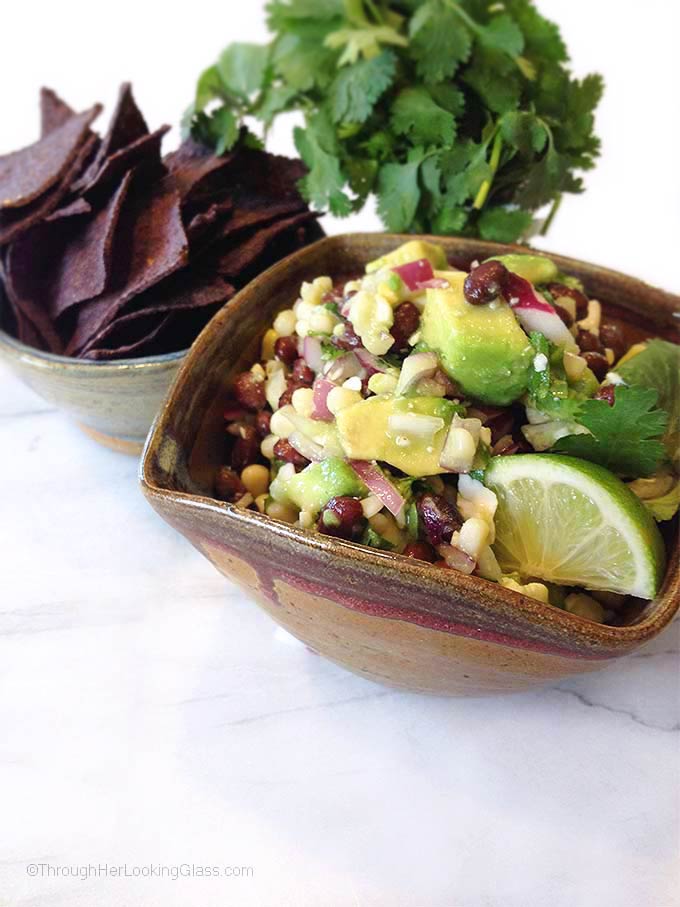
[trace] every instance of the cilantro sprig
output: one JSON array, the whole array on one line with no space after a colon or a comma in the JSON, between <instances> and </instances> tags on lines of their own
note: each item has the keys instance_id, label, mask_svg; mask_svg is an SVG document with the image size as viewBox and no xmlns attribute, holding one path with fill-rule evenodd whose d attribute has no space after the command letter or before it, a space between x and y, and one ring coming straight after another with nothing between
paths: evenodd
<instances>
[{"instance_id":1,"label":"cilantro sprig","mask_svg":"<svg viewBox=\"0 0 680 907\"><path fill-rule=\"evenodd\" d=\"M576 420L588 429L591 434L572 435L560 439L552 449L556 452L566 453L598 463L623 477L630 478L649 476L657 470L665 457L665 447L660 439L664 432L668 418L666 411L656 408L658 394L656 390L639 386L617 386L613 407L603 400L591 399L582 403Z\"/></svg>"},{"instance_id":2,"label":"cilantro sprig","mask_svg":"<svg viewBox=\"0 0 680 907\"><path fill-rule=\"evenodd\" d=\"M305 126L294 129L295 144L309 171L300 188L314 206L344 216L360 209L371 194L376 194L379 212L388 230L474 235L509 242L548 227L564 193L583 192L581 173L593 167L600 148L594 132L594 114L604 86L598 74L575 80L568 69L568 54L556 25L541 16L532 0L507 0L494 4L475 0L274 0L266 6L272 39L268 45L232 44L199 79L194 101L185 118L184 129L222 154L240 141L255 144L263 140L276 117L287 111L301 111ZM243 126L253 121L260 123L262 139ZM547 210L543 221L535 214Z\"/></svg>"}]
</instances>

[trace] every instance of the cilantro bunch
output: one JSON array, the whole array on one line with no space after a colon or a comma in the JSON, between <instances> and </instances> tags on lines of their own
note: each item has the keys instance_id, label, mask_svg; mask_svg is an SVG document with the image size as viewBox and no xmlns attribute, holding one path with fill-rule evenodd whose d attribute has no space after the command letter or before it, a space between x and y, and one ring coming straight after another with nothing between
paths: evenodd
<instances>
[{"instance_id":1,"label":"cilantro bunch","mask_svg":"<svg viewBox=\"0 0 680 907\"><path fill-rule=\"evenodd\" d=\"M594 112L603 91L602 78L594 74L576 81L567 67L568 54L557 26L540 15L532 0L332 0L273 0L267 5L268 25L273 37L270 45L232 44L199 79L195 99L185 118L185 129L223 154L240 140L251 144L259 140L243 124L254 117L266 131L280 112L295 110L304 113L305 126L295 129L295 144L309 171L300 188L309 202L342 217L359 210L373 192L377 195L379 214L388 230L399 232L478 235L488 240L511 241L548 228L563 194L584 191L579 172L593 168L600 144L594 133ZM543 222L534 216L542 208L549 212Z\"/></svg>"}]
</instances>

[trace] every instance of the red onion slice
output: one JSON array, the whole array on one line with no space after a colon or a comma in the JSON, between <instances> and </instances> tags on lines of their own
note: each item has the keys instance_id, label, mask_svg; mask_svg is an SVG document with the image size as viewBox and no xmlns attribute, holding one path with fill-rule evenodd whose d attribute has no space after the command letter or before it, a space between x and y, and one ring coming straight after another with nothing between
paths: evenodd
<instances>
[{"instance_id":1,"label":"red onion slice","mask_svg":"<svg viewBox=\"0 0 680 907\"><path fill-rule=\"evenodd\" d=\"M385 507L396 517L400 515L405 507L406 501L384 475L376 464L366 461L352 460L350 464L370 491L379 498Z\"/></svg>"},{"instance_id":2,"label":"red onion slice","mask_svg":"<svg viewBox=\"0 0 680 907\"><path fill-rule=\"evenodd\" d=\"M306 363L313 371L317 373L321 371L323 365L321 340L318 337L306 336L303 342L303 357Z\"/></svg>"},{"instance_id":3,"label":"red onion slice","mask_svg":"<svg viewBox=\"0 0 680 907\"><path fill-rule=\"evenodd\" d=\"M366 371L368 377L369 377L377 373L385 373L388 367L375 356L362 347L358 347L354 352L358 360Z\"/></svg>"},{"instance_id":4,"label":"red onion slice","mask_svg":"<svg viewBox=\"0 0 680 907\"><path fill-rule=\"evenodd\" d=\"M326 455L322 447L301 433L296 431L289 436L288 440L291 445L296 451L309 460L313 462L319 462L326 459Z\"/></svg>"},{"instance_id":5,"label":"red onion slice","mask_svg":"<svg viewBox=\"0 0 680 907\"><path fill-rule=\"evenodd\" d=\"M324 377L319 376L314 383L313 388L314 389L312 418L320 421L332 422L334 418L327 405L327 399L330 392L336 385L331 381Z\"/></svg>"},{"instance_id":6,"label":"red onion slice","mask_svg":"<svg viewBox=\"0 0 680 907\"><path fill-rule=\"evenodd\" d=\"M528 333L534 331L542 333L547 339L558 345L565 345L569 349L575 348L575 342L571 333L559 316L553 306L537 293L530 282L516 274L509 272L504 291L504 295L514 311L523 329Z\"/></svg>"},{"instance_id":7,"label":"red onion slice","mask_svg":"<svg viewBox=\"0 0 680 907\"><path fill-rule=\"evenodd\" d=\"M439 553L446 562L449 567L462 573L469 575L473 572L476 566L476 561L460 549L454 546L446 544L441 544L437 549Z\"/></svg>"},{"instance_id":8,"label":"red onion slice","mask_svg":"<svg viewBox=\"0 0 680 907\"><path fill-rule=\"evenodd\" d=\"M337 383L341 383L351 377L358 376L363 378L364 374L363 368L357 357L354 353L348 353L327 364L325 371L325 377L331 381Z\"/></svg>"},{"instance_id":9,"label":"red onion slice","mask_svg":"<svg viewBox=\"0 0 680 907\"><path fill-rule=\"evenodd\" d=\"M415 291L419 289L422 284L435 279L434 271L431 264L428 259L420 259L394 268L392 269L401 279L410 291Z\"/></svg>"}]
</instances>

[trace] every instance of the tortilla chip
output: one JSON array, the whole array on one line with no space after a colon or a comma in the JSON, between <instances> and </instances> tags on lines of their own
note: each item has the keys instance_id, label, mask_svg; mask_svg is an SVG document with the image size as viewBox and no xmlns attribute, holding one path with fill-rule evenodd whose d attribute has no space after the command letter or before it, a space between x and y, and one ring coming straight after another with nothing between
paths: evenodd
<instances>
[{"instance_id":1,"label":"tortilla chip","mask_svg":"<svg viewBox=\"0 0 680 907\"><path fill-rule=\"evenodd\" d=\"M96 158L86 172L72 187L73 191L79 192L91 199L105 192L110 183L120 180L128 170L144 167L151 179L155 171L162 172L161 145L164 136L171 128L166 125L134 142L110 156L99 167Z\"/></svg>"},{"instance_id":2,"label":"tortilla chip","mask_svg":"<svg viewBox=\"0 0 680 907\"><path fill-rule=\"evenodd\" d=\"M191 248L194 248L202 244L218 223L231 213L233 209L233 203L230 199L225 201L211 205L208 209L196 215L190 219L186 229Z\"/></svg>"},{"instance_id":3,"label":"tortilla chip","mask_svg":"<svg viewBox=\"0 0 680 907\"><path fill-rule=\"evenodd\" d=\"M75 111L58 96L53 90L43 87L40 94L41 130L41 137L44 137L65 124L69 119L75 115Z\"/></svg>"},{"instance_id":4,"label":"tortilla chip","mask_svg":"<svg viewBox=\"0 0 680 907\"><path fill-rule=\"evenodd\" d=\"M46 218L47 223L74 216L83 215L91 213L92 209L91 205L84 198L79 198L69 204L57 210Z\"/></svg>"},{"instance_id":5,"label":"tortilla chip","mask_svg":"<svg viewBox=\"0 0 680 907\"><path fill-rule=\"evenodd\" d=\"M174 317L171 313L160 319L155 314L147 319L140 319L133 324L120 325L118 333L111 336L113 346L93 349L82 355L81 357L98 361L150 355L149 349L152 343L158 336L170 323Z\"/></svg>"},{"instance_id":6,"label":"tortilla chip","mask_svg":"<svg viewBox=\"0 0 680 907\"><path fill-rule=\"evenodd\" d=\"M114 238L120 215L133 175L128 173L115 194L101 210L91 217L64 224L47 221L31 229L9 247L8 262L12 273L15 290L20 297L41 303L54 322L72 306L100 295L108 287Z\"/></svg>"},{"instance_id":7,"label":"tortilla chip","mask_svg":"<svg viewBox=\"0 0 680 907\"><path fill-rule=\"evenodd\" d=\"M85 303L79 307L73 335L67 347L67 355L73 355L86 346L102 329L113 321L126 302L186 265L188 260L188 241L182 224L179 195L175 192L156 192L148 197L137 192L134 185L130 194L130 202L125 208L120 224L120 238L113 267L119 277L116 285L97 298Z\"/></svg>"},{"instance_id":8,"label":"tortilla chip","mask_svg":"<svg viewBox=\"0 0 680 907\"><path fill-rule=\"evenodd\" d=\"M101 164L107 158L141 139L150 133L146 122L133 97L131 83L123 83L119 91L118 101L107 132L103 140L98 157Z\"/></svg>"},{"instance_id":9,"label":"tortilla chip","mask_svg":"<svg viewBox=\"0 0 680 907\"><path fill-rule=\"evenodd\" d=\"M184 143L177 151L166 157L165 164L168 169L168 174L165 178L165 184L179 192L185 210L190 206L200 205L202 200L213 204L216 200L215 196L220 190L230 188L225 175L236 155L215 156L207 149L191 141Z\"/></svg>"},{"instance_id":10,"label":"tortilla chip","mask_svg":"<svg viewBox=\"0 0 680 907\"><path fill-rule=\"evenodd\" d=\"M243 241L235 244L221 253L216 260L216 266L219 273L228 278L236 278L254 264L257 260L280 235L299 226L304 225L317 218L318 214L308 210L301 213L279 220L257 231Z\"/></svg>"},{"instance_id":11,"label":"tortilla chip","mask_svg":"<svg viewBox=\"0 0 680 907\"><path fill-rule=\"evenodd\" d=\"M116 332L121 325L128 325L137 319L183 311L201 309L209 306L222 305L234 296L236 291L233 285L214 273L197 273L189 269L185 269L159 283L155 286L131 300L120 312L117 318L105 327L83 347L80 353L82 357L91 349L102 347L111 347L110 336Z\"/></svg>"},{"instance_id":12,"label":"tortilla chip","mask_svg":"<svg viewBox=\"0 0 680 907\"><path fill-rule=\"evenodd\" d=\"M51 215L58 207L61 202L68 193L72 182L81 172L84 164L98 140L93 134L80 149L70 168L65 174L59 184L29 205L16 209L0 211L0 246L7 244L35 224Z\"/></svg>"},{"instance_id":13,"label":"tortilla chip","mask_svg":"<svg viewBox=\"0 0 680 907\"><path fill-rule=\"evenodd\" d=\"M14 276L12 272L12 264L11 259L6 261L4 270L3 279L6 294L17 320L18 340L40 349L55 353L61 353L63 349L63 342L48 313L39 302L21 295L14 283Z\"/></svg>"},{"instance_id":14,"label":"tortilla chip","mask_svg":"<svg viewBox=\"0 0 680 907\"><path fill-rule=\"evenodd\" d=\"M34 144L23 149L0 157L0 211L24 207L37 200L58 184L78 155L87 137L90 125L102 109L98 104L89 110L73 116L62 125Z\"/></svg>"}]
</instances>

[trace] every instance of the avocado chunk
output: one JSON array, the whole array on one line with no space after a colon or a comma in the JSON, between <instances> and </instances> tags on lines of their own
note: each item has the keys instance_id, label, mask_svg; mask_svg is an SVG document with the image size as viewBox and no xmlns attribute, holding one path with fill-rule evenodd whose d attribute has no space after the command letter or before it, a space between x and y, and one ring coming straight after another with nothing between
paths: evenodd
<instances>
[{"instance_id":1,"label":"avocado chunk","mask_svg":"<svg viewBox=\"0 0 680 907\"><path fill-rule=\"evenodd\" d=\"M507 405L518 399L527 389L533 353L528 337L519 325L510 306L499 299L487 305L474 306L469 304L464 297L463 284L467 275L462 272L447 272L446 277L450 285L449 289L431 289L427 291L426 302L421 321L421 337L424 345L439 354L444 369L465 395L485 403L496 405Z\"/></svg>"},{"instance_id":2,"label":"avocado chunk","mask_svg":"<svg viewBox=\"0 0 680 907\"><path fill-rule=\"evenodd\" d=\"M340 411L336 417L340 440L348 459L382 461L411 476L420 477L448 472L438 463L454 413L464 414L464 408L442 397L397 397L390 395L370 397Z\"/></svg>"},{"instance_id":3,"label":"avocado chunk","mask_svg":"<svg viewBox=\"0 0 680 907\"><path fill-rule=\"evenodd\" d=\"M331 498L338 496L363 497L367 494L367 489L349 464L336 457L331 457L322 461L310 464L305 469L286 480L277 477L270 486L270 495L276 500L294 504L299 509L315 514L319 513Z\"/></svg>"},{"instance_id":4,"label":"avocado chunk","mask_svg":"<svg viewBox=\"0 0 680 907\"><path fill-rule=\"evenodd\" d=\"M559 270L552 260L544 256L532 254L509 254L494 257L487 260L497 260L504 264L508 270L527 280L536 286L538 285L557 281L559 277Z\"/></svg>"},{"instance_id":5,"label":"avocado chunk","mask_svg":"<svg viewBox=\"0 0 680 907\"><path fill-rule=\"evenodd\" d=\"M407 242L388 254L367 264L365 273L370 274L383 268L400 266L415 261L426 259L431 263L433 269L444 269L448 268L445 252L441 247L425 241L416 240Z\"/></svg>"}]
</instances>

